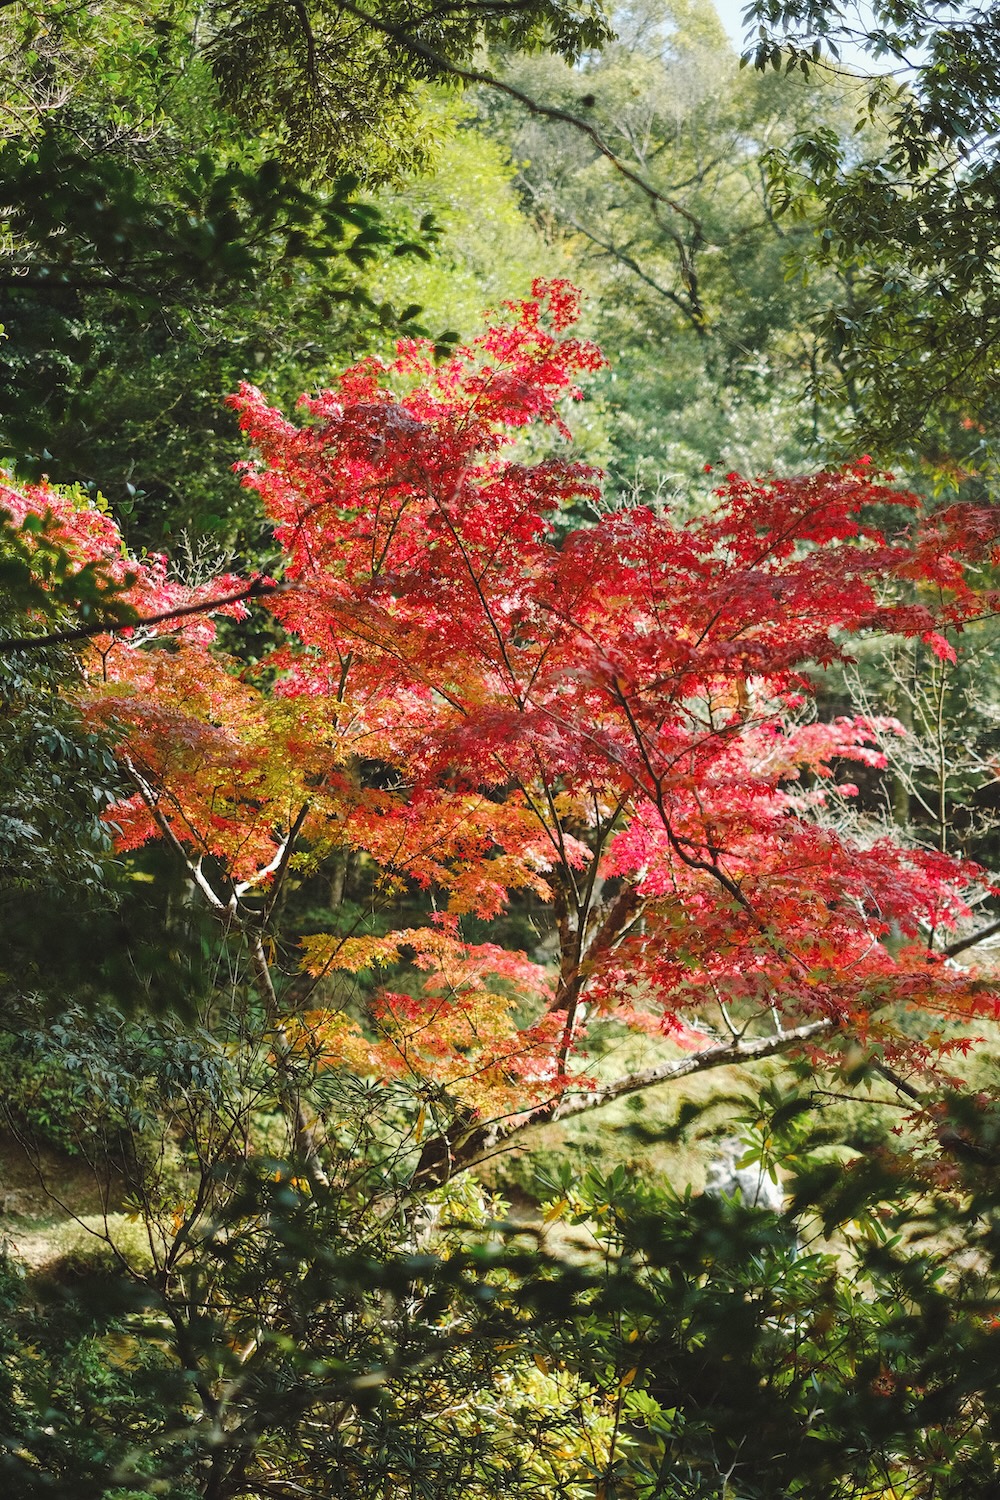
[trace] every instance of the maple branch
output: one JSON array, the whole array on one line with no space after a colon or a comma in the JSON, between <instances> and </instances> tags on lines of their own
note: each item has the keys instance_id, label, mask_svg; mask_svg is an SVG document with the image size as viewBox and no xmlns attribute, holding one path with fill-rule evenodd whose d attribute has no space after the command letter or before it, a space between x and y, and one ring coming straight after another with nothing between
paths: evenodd
<instances>
[{"instance_id":1,"label":"maple branch","mask_svg":"<svg viewBox=\"0 0 1000 1500\"><path fill-rule=\"evenodd\" d=\"M235 907L230 903L224 902L202 873L201 860L193 861L160 807L155 792L128 754L122 752L122 761L136 786L152 817L161 833L181 860L192 882L200 892L216 916L235 915Z\"/></svg>"},{"instance_id":2,"label":"maple branch","mask_svg":"<svg viewBox=\"0 0 1000 1500\"><path fill-rule=\"evenodd\" d=\"M1000 1155L988 1145L971 1138L967 1131L942 1123L935 1128L934 1134L939 1146L944 1153L958 1160L995 1169L1000 1163ZM880 1062L876 1062L873 1069L887 1080L896 1091L922 1111L926 1111L934 1102L931 1098L922 1093L890 1067Z\"/></svg>"},{"instance_id":3,"label":"maple branch","mask_svg":"<svg viewBox=\"0 0 1000 1500\"><path fill-rule=\"evenodd\" d=\"M503 634L488 601L482 581L486 576L489 564L477 575L470 555L451 516L435 494L431 498L452 539L466 569L480 603L485 619L497 642L501 656L509 677L510 694L519 711L523 711L524 699L518 691L517 676L509 656Z\"/></svg>"},{"instance_id":4,"label":"maple branch","mask_svg":"<svg viewBox=\"0 0 1000 1500\"><path fill-rule=\"evenodd\" d=\"M289 861L294 849L295 842L312 805L309 799L300 808L279 851L277 862L274 866L274 877L264 911L265 919L271 915L276 905L287 873Z\"/></svg>"},{"instance_id":5,"label":"maple branch","mask_svg":"<svg viewBox=\"0 0 1000 1500\"><path fill-rule=\"evenodd\" d=\"M607 143L593 124L568 110L542 103L522 90L490 73L455 63L390 21L375 16L349 0L335 0L338 9L345 10L442 71L468 84L482 85L504 94L523 105L531 114L570 125L591 140L598 151L620 175L637 187L654 204L661 205L681 217L701 234L702 226L697 217L676 201L658 190L639 173L630 168Z\"/></svg>"},{"instance_id":6,"label":"maple branch","mask_svg":"<svg viewBox=\"0 0 1000 1500\"><path fill-rule=\"evenodd\" d=\"M1000 920L996 920L984 928L967 937L956 941L944 947L942 951L946 957L954 957L970 948L975 946L1000 932Z\"/></svg>"},{"instance_id":7,"label":"maple branch","mask_svg":"<svg viewBox=\"0 0 1000 1500\"><path fill-rule=\"evenodd\" d=\"M282 866L286 859L289 842L292 836L291 832L278 848L270 861L258 870L248 879L235 884L233 890L234 898L239 901L250 892L262 884Z\"/></svg>"},{"instance_id":8,"label":"maple branch","mask_svg":"<svg viewBox=\"0 0 1000 1500\"><path fill-rule=\"evenodd\" d=\"M564 1095L552 1111L539 1120L531 1119L528 1124L562 1121L615 1100L690 1074L733 1064L755 1061L785 1052L800 1043L828 1033L834 1029L835 1021L824 1018L762 1038L726 1042L688 1056L648 1067L584 1093Z\"/></svg>"},{"instance_id":9,"label":"maple branch","mask_svg":"<svg viewBox=\"0 0 1000 1500\"><path fill-rule=\"evenodd\" d=\"M645 736L621 687L616 680L612 697L617 700L624 712L650 779L652 800L660 815L661 822L669 842L676 855L687 867L707 874L715 879L722 887L746 912L760 929L762 924L740 887L714 860L710 863L685 853L682 843L672 827L663 798L662 777L657 775L652 763Z\"/></svg>"},{"instance_id":10,"label":"maple branch","mask_svg":"<svg viewBox=\"0 0 1000 1500\"><path fill-rule=\"evenodd\" d=\"M610 1083L579 1092L559 1094L518 1117L477 1125L466 1116L426 1143L406 1190L408 1196L435 1188L491 1156L523 1130L566 1119L600 1107L615 1100L708 1069L757 1061L784 1053L805 1042L834 1032L837 1022L826 1017L764 1038L726 1042L705 1050L638 1070Z\"/></svg>"},{"instance_id":11,"label":"maple branch","mask_svg":"<svg viewBox=\"0 0 1000 1500\"><path fill-rule=\"evenodd\" d=\"M305 1172L314 1191L330 1188L330 1179L322 1164L317 1131L302 1102L301 1096L294 1084L291 1067L294 1055L286 1027L278 1020L279 1004L260 932L249 933L244 927L247 946L259 992L273 1026L273 1050L278 1086L277 1092L282 1109L292 1123L296 1147L301 1155Z\"/></svg>"},{"instance_id":12,"label":"maple branch","mask_svg":"<svg viewBox=\"0 0 1000 1500\"><path fill-rule=\"evenodd\" d=\"M926 1103L924 1095L905 1079L896 1071L883 1062L875 1062L874 1070L889 1082L892 1087L911 1101L922 1105Z\"/></svg>"},{"instance_id":13,"label":"maple branch","mask_svg":"<svg viewBox=\"0 0 1000 1500\"><path fill-rule=\"evenodd\" d=\"M164 611L148 616L140 616L131 621L101 622L87 626L80 626L31 637L16 637L0 640L0 656L72 643L104 634L113 634L126 629L131 630L215 611L228 605L286 590L288 584L257 579L241 591L224 596Z\"/></svg>"},{"instance_id":14,"label":"maple branch","mask_svg":"<svg viewBox=\"0 0 1000 1500\"><path fill-rule=\"evenodd\" d=\"M604 846L624 805L624 799L619 800L610 818L601 827L595 792L595 816L600 830L594 842L585 891L576 899L576 930L572 941L571 967L566 972L567 937L560 922L563 958L558 992L549 1008L550 1012L565 1010L565 1022L557 1056L559 1071L564 1073L572 1045L576 1021L591 959L596 954L616 948L627 931L644 909L644 902L635 886L629 883L611 903L594 909L594 896ZM596 932L587 937L592 917L600 917L602 910L604 915Z\"/></svg>"},{"instance_id":15,"label":"maple branch","mask_svg":"<svg viewBox=\"0 0 1000 1500\"><path fill-rule=\"evenodd\" d=\"M250 883L234 887L230 902L223 901L204 876L200 861L193 861L159 807L152 788L127 755L124 762L152 816L164 837L179 855L192 881L202 894L213 913L220 921L233 923L245 940L259 995L273 1029L273 1049L278 1097L282 1110L291 1122L296 1146L302 1158L305 1173L314 1191L330 1188L330 1179L322 1164L317 1132L305 1109L292 1075L293 1050L285 1025L279 1020L280 1008L260 930L252 928L239 912L240 898ZM289 835L289 844L305 813L305 807ZM284 848L277 857L279 869Z\"/></svg>"},{"instance_id":16,"label":"maple branch","mask_svg":"<svg viewBox=\"0 0 1000 1500\"><path fill-rule=\"evenodd\" d=\"M595 954L615 951L620 940L642 913L646 903L636 885L629 881L606 907L597 909L604 912L604 919L587 942L581 932L589 914L589 908L578 908L577 927L570 955L571 967L562 978L558 991L549 1008L549 1012L566 1011L571 1019L586 979L585 964L589 967Z\"/></svg>"}]
</instances>

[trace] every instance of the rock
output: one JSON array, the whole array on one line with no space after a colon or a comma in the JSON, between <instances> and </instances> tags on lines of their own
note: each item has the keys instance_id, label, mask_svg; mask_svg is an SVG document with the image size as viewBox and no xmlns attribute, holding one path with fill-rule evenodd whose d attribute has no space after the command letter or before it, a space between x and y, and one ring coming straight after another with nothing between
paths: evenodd
<instances>
[{"instance_id":1,"label":"rock","mask_svg":"<svg viewBox=\"0 0 1000 1500\"><path fill-rule=\"evenodd\" d=\"M712 1197L735 1197L738 1192L745 1204L780 1214L784 1205L784 1196L780 1183L773 1182L764 1168L758 1162L740 1168L737 1164L746 1153L747 1146L737 1138L730 1138L719 1143L717 1153L710 1164L706 1175L705 1192Z\"/></svg>"}]
</instances>

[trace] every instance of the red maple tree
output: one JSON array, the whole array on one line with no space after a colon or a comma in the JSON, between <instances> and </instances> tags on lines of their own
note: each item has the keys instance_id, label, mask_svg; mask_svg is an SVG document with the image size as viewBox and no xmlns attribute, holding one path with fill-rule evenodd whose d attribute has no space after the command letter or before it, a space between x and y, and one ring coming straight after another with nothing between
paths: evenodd
<instances>
[{"instance_id":1,"label":"red maple tree","mask_svg":"<svg viewBox=\"0 0 1000 1500\"><path fill-rule=\"evenodd\" d=\"M840 1037L906 1070L932 1064L946 1046L942 1024L921 1040L898 1028L901 1007L965 1019L997 1008L992 988L947 961L934 940L965 918L979 871L890 837L848 836L830 812L855 790L842 777L848 762L879 768L875 723L856 717L819 722L811 710L822 674L867 633L918 636L948 656L963 624L993 605L968 583L966 562L993 554L999 528L992 512L957 506L927 517L865 462L836 473L758 483L727 475L709 512L682 524L647 507L623 509L571 531L555 524L570 503L597 499L600 475L580 462L538 456L538 423L566 435L562 413L580 375L602 363L598 350L568 333L578 312L573 289L556 281L506 309L481 338L441 365L422 344L403 344L394 363L365 360L304 406L304 422L291 423L248 386L233 400L255 456L241 468L261 499L285 558L279 588L266 600L285 638L253 672L216 650L209 621L188 617L99 637L90 649L89 713L111 731L137 790L113 815L122 849L166 837L215 911L243 927L283 1049L306 1043L326 1063L437 1088L438 1129L427 1138L413 1182L431 1184L480 1157L526 1122L570 1113L694 1069L799 1047L832 1048ZM263 933L289 869L312 870L341 849L363 856L383 904L419 887L436 914L419 929L313 935L302 946L314 998L293 1016L283 1015ZM464 917L496 918L522 892L551 907L557 954L553 967L463 936ZM587 1029L602 1016L677 1045L649 1068L597 1085L587 1073ZM364 1018L323 1005L324 975L407 966L415 977L404 994L385 987ZM138 614L162 607L165 581L154 560L130 582Z\"/></svg>"}]
</instances>

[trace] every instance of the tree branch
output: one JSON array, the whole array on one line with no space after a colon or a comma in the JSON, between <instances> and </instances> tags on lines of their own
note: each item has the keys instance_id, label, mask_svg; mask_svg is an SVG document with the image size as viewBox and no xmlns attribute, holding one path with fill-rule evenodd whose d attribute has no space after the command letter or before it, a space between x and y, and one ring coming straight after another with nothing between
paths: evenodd
<instances>
[{"instance_id":1,"label":"tree branch","mask_svg":"<svg viewBox=\"0 0 1000 1500\"><path fill-rule=\"evenodd\" d=\"M161 809L154 789L128 754L122 754L122 760L157 826L164 838L180 859L192 883L200 892L214 915L226 917L236 916L235 902L224 902L207 879L201 867L201 861L192 859Z\"/></svg>"},{"instance_id":2,"label":"tree branch","mask_svg":"<svg viewBox=\"0 0 1000 1500\"><path fill-rule=\"evenodd\" d=\"M660 296L672 303L690 323L699 337L707 338L707 329L700 309L692 310L691 306L677 293L664 286L644 270L638 261L626 250L603 238L594 230L581 223L572 213L564 212L563 219L593 243L622 264ZM683 254L684 248L678 237L667 230L668 235ZM533 197L537 198L530 184L525 183Z\"/></svg>"},{"instance_id":3,"label":"tree branch","mask_svg":"<svg viewBox=\"0 0 1000 1500\"><path fill-rule=\"evenodd\" d=\"M261 934L244 929L244 935L259 994L264 1004L273 1028L273 1052L279 1102L283 1111L292 1124L296 1147L302 1159L304 1170L314 1193L330 1188L330 1179L323 1165L321 1154L321 1144L314 1120L309 1115L294 1080L294 1051L285 1026L278 1018L280 1009Z\"/></svg>"},{"instance_id":4,"label":"tree branch","mask_svg":"<svg viewBox=\"0 0 1000 1500\"><path fill-rule=\"evenodd\" d=\"M161 832L180 857L192 882L201 893L214 916L225 924L233 924L245 941L259 996L272 1029L272 1045L279 1105L292 1126L296 1148L302 1159L304 1169L314 1194L330 1187L330 1180L322 1161L320 1135L303 1102L294 1078L294 1050L285 1025L280 1018L280 1007L260 930L240 910L240 889L236 887L229 902L224 902L207 881L198 862L193 862L157 804L154 791L132 762L126 756L125 763ZM285 844L290 843L301 822L297 820Z\"/></svg>"},{"instance_id":5,"label":"tree branch","mask_svg":"<svg viewBox=\"0 0 1000 1500\"><path fill-rule=\"evenodd\" d=\"M288 585L258 579L239 592L147 616L140 616L130 621L104 622L52 632L34 637L14 637L0 641L0 656L68 644L127 629L131 630L214 611L231 604L283 591Z\"/></svg>"},{"instance_id":6,"label":"tree branch","mask_svg":"<svg viewBox=\"0 0 1000 1500\"><path fill-rule=\"evenodd\" d=\"M1000 932L1000 920L997 920L968 937L956 941L943 948L943 953L948 957L954 957L970 948L975 946Z\"/></svg>"},{"instance_id":7,"label":"tree branch","mask_svg":"<svg viewBox=\"0 0 1000 1500\"><path fill-rule=\"evenodd\" d=\"M789 1051L800 1044L835 1031L835 1021L823 1018L764 1038L726 1042L697 1053L639 1070L615 1081L584 1091L559 1094L528 1112L506 1119L480 1125L468 1117L459 1118L445 1131L426 1142L406 1191L409 1196L433 1189L496 1153L510 1138L529 1128L559 1121L600 1107L614 1100L695 1073L729 1065L756 1061Z\"/></svg>"},{"instance_id":8,"label":"tree branch","mask_svg":"<svg viewBox=\"0 0 1000 1500\"><path fill-rule=\"evenodd\" d=\"M644 193L652 202L666 207L700 230L698 219L676 201L661 192L621 160L590 122L569 111L542 103L513 85L487 72L455 63L392 22L373 15L351 0L335 0L336 7L351 14L441 71L466 83L480 85L500 92L517 101L532 114L568 124L589 138L599 152L618 173Z\"/></svg>"},{"instance_id":9,"label":"tree branch","mask_svg":"<svg viewBox=\"0 0 1000 1500\"><path fill-rule=\"evenodd\" d=\"M529 1125L560 1121L602 1106L615 1100L694 1073L729 1065L755 1061L785 1052L802 1042L832 1032L835 1023L827 1018L761 1038L726 1042L699 1052L640 1070L586 1092L563 1096L546 1118L528 1120Z\"/></svg>"}]
</instances>

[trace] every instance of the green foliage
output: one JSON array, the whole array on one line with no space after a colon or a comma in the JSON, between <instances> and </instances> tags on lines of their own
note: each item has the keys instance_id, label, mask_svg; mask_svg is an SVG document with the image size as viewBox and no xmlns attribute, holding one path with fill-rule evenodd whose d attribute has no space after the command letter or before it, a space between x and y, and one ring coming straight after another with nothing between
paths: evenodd
<instances>
[{"instance_id":1,"label":"green foliage","mask_svg":"<svg viewBox=\"0 0 1000 1500\"><path fill-rule=\"evenodd\" d=\"M60 685L60 669L50 660L25 666L12 657L0 660L0 740L3 762L4 803L0 824L0 855L7 885L59 877L83 886L99 879L100 858L109 848L108 831L100 817L120 790L120 774L111 753L97 736L85 732L70 705L48 695Z\"/></svg>"},{"instance_id":2,"label":"green foliage","mask_svg":"<svg viewBox=\"0 0 1000 1500\"><path fill-rule=\"evenodd\" d=\"M316 195L301 189L273 159L231 162L196 146L137 165L76 145L71 122L51 123L41 141L11 142L0 153L0 171L9 212L7 339L0 349L0 383L8 394L1 440L22 471L93 483L95 473L106 474L109 493L125 513L146 518L147 534L198 521L199 529L230 530L227 514L239 508L236 484L223 499L217 477L228 469L230 438L220 402L239 378L268 367L281 388L281 365L291 363L296 383L306 374L298 329L304 321L340 319L345 330L401 324L399 318L365 291L361 268L387 252L427 253L417 237L391 227L373 207L357 201L347 180Z\"/></svg>"},{"instance_id":3,"label":"green foliage","mask_svg":"<svg viewBox=\"0 0 1000 1500\"><path fill-rule=\"evenodd\" d=\"M231 435L221 402L242 377L267 378L288 395L310 382L319 358L313 330L324 327L323 343L350 350L388 330L423 331L412 305L400 312L372 293L369 273L374 260L425 253L435 229L397 214L392 222L357 194L357 176L318 180L313 188L283 159L273 131L243 142L196 44L196 13L161 5L135 25L128 7L110 3L92 7L17 8L0 72L12 108L0 120L0 181L3 185L0 279L5 286L5 341L0 345L1 447L23 473L85 483L93 491L96 477L139 534L149 538L186 525L233 536L243 520L237 484L222 481L231 460Z\"/></svg>"},{"instance_id":4,"label":"green foliage","mask_svg":"<svg viewBox=\"0 0 1000 1500\"><path fill-rule=\"evenodd\" d=\"M510 150L525 210L543 233L556 237L573 275L592 295L588 328L611 356L611 369L597 380L591 420L603 439L591 447L611 468L613 487L621 494L658 482L668 491L689 489L692 475L709 462L742 472L793 469L821 452L832 432L830 412L802 396L821 349L810 320L836 290L820 276L806 288L788 278L789 257L809 229L776 220L772 193L760 170L763 152L808 124L822 124L841 138L854 124L849 92L817 82L775 81L741 71L712 6L645 2L616 12L617 40L572 69L551 58L512 60L506 75L530 96L584 119L627 167L647 182L653 197L623 178L590 138L560 122L523 114L518 105L483 94L484 126Z\"/></svg>"},{"instance_id":5,"label":"green foliage","mask_svg":"<svg viewBox=\"0 0 1000 1500\"><path fill-rule=\"evenodd\" d=\"M832 362L823 384L824 400L849 400L853 416L846 437L891 457L917 458L946 480L995 472L996 350L1000 305L992 245L1000 179L995 137L1000 107L996 9L990 6L965 11L903 3L874 3L858 27L832 5L767 0L748 11L761 25L753 57L758 68L825 70L843 53L857 73L858 131L850 137L805 124L793 142L777 145L768 162L777 200L816 228L811 264L838 268L845 292L819 325ZM875 136L861 134L872 120L879 126Z\"/></svg>"},{"instance_id":6,"label":"green foliage","mask_svg":"<svg viewBox=\"0 0 1000 1500\"><path fill-rule=\"evenodd\" d=\"M383 1098L343 1076L324 1106L342 1138L330 1186L310 1190L294 1157L266 1155L259 1066L226 1035L135 1030L110 1019L53 1033L50 1046L93 1070L86 1112L99 1133L115 1120L130 1205L146 1229L147 1252L137 1254L106 1217L102 1249L63 1258L29 1281L9 1258L0 1279L0 1410L5 1441L2 1473L18 1494L111 1499L161 1493L226 1500L299 1487L316 1494L582 1500L601 1495L672 1500L726 1493L741 1500L854 1500L888 1491L953 1500L995 1484L999 1243L995 1184L996 1110L964 1099L943 1102L942 1124L969 1148L960 1169L882 1149L835 1168L816 1150L808 1096L794 1092L747 1099L747 1158L785 1174L791 1210L779 1216L740 1201L649 1186L623 1168L583 1174L567 1159L542 1226L504 1224L470 1179L441 1191L423 1209L401 1209L370 1149L391 1124ZM170 1172L156 1138L175 1143Z\"/></svg>"},{"instance_id":7,"label":"green foliage","mask_svg":"<svg viewBox=\"0 0 1000 1500\"><path fill-rule=\"evenodd\" d=\"M0 915L5 937L0 963L0 997L6 1017L18 1017L30 996L48 1008L101 999L131 1010L147 1002L189 1013L204 990L204 930L197 911L177 900L176 874L156 858L127 866L111 857L111 828L105 815L123 793L122 771L104 737L85 724L74 696L79 686L79 663L67 646L0 653ZM124 624L135 616L101 568L79 563L45 521L29 514L23 528L0 522L0 574L5 592L0 608L0 643L38 633L38 617L58 628L71 608L73 623L99 615Z\"/></svg>"},{"instance_id":8,"label":"green foliage","mask_svg":"<svg viewBox=\"0 0 1000 1500\"><path fill-rule=\"evenodd\" d=\"M436 56L468 61L482 42L513 48L546 48L573 58L608 35L601 8L590 0L535 0L530 4L461 4L416 15L408 5L365 11L329 0L236 0L209 6L105 0L86 6L22 2L3 11L8 32L0 56L0 78L7 104L0 112L0 282L5 288L5 339L0 348L0 449L22 474L102 486L140 541L157 541L185 526L257 552L261 542L230 470L232 428L221 403L242 379L261 381L283 402L325 379L328 362L384 346L399 332L440 337L455 321L427 328L413 295L387 300L380 270L396 257L425 256L437 230L429 216L397 206L388 217L357 196L357 186L393 182L433 158L440 135L434 110L425 107L427 81L442 74Z\"/></svg>"},{"instance_id":9,"label":"green foliage","mask_svg":"<svg viewBox=\"0 0 1000 1500\"><path fill-rule=\"evenodd\" d=\"M276 0L214 0L212 36L206 51L227 105L251 131L279 129L285 151L305 172L323 172L363 163L366 180L392 179L428 162L427 140L417 128L419 95L414 86L432 80L454 81L447 65L470 65L481 46L520 51L550 50L572 62L607 40L610 34L601 0L526 0L522 3L482 3L478 0L420 8L398 3L375 6L328 0L289 4Z\"/></svg>"},{"instance_id":10,"label":"green foliage","mask_svg":"<svg viewBox=\"0 0 1000 1500\"><path fill-rule=\"evenodd\" d=\"M515 184L516 172L502 144L477 127L472 101L429 91L422 117L435 128L440 141L431 168L392 190L387 190L376 200L391 214L430 215L440 229L429 258L397 257L385 266L383 287L394 305L420 304L424 323L433 328L455 329L464 341L480 328L483 305L498 306L504 299L526 295L537 275L561 275L567 271L565 248L548 240L524 210Z\"/></svg>"},{"instance_id":11,"label":"green foliage","mask_svg":"<svg viewBox=\"0 0 1000 1500\"><path fill-rule=\"evenodd\" d=\"M264 1142L287 1152L291 1143L268 1112L268 1041L249 1012L216 1017L216 1032L132 1026L111 1015L51 1028L31 1040L79 1084L71 1095L75 1127L88 1160L123 1177L126 1208L143 1225L145 1248L137 1250L108 1211L92 1230L102 1248L97 1256L66 1256L29 1285L10 1268L0 1326L0 1427L5 1437L4 1475L20 1494L117 1497L120 1492L210 1496L267 1495L275 1486L317 1486L327 1495L392 1495L400 1484L427 1496L543 1495L545 1474L531 1471L537 1446L518 1427L522 1404L504 1392L513 1371L531 1363L518 1332L530 1308L547 1317L567 1314L581 1274L527 1291L533 1256L492 1238L488 1210L473 1185L444 1194L428 1218L399 1212L374 1146L389 1121L376 1117L385 1100L346 1078L325 1099L343 1139L329 1188L311 1192L294 1156L269 1157Z\"/></svg>"},{"instance_id":12,"label":"green foliage","mask_svg":"<svg viewBox=\"0 0 1000 1500\"><path fill-rule=\"evenodd\" d=\"M320 263L340 249L350 228L356 232L342 249L351 261L364 264L378 235L376 213L348 198L349 185L317 200L289 179L275 159L265 160L254 170L201 153L183 162L175 178L173 199L158 196L157 184L128 161L109 154L98 158L49 123L24 152L21 142L8 141L0 153L10 235L23 252L12 254L8 273L18 286L115 289L123 304L144 312L181 294L230 293L281 263ZM65 236L68 225L76 231L73 240Z\"/></svg>"},{"instance_id":13,"label":"green foliage","mask_svg":"<svg viewBox=\"0 0 1000 1500\"><path fill-rule=\"evenodd\" d=\"M790 1220L729 1200L650 1190L620 1169L579 1182L569 1168L549 1214L587 1225L606 1270L586 1313L540 1337L546 1361L573 1369L617 1413L615 1441L596 1479L605 1494L678 1500L725 1493L747 1500L785 1500L785 1496L854 1497L891 1492L941 1497L984 1492L996 1479L994 1410L1000 1369L993 1330L998 1291L993 1192L973 1198L926 1190L903 1160L888 1153L858 1159L849 1171L812 1159L799 1132ZM957 1236L964 1247L960 1265L948 1267L946 1247ZM821 1215L828 1241L809 1228L801 1214ZM781 1110L769 1122L780 1139ZM784 1127L796 1117L785 1103Z\"/></svg>"},{"instance_id":14,"label":"green foliage","mask_svg":"<svg viewBox=\"0 0 1000 1500\"><path fill-rule=\"evenodd\" d=\"M0 654L0 917L6 937L0 964L0 995L8 1007L32 990L59 993L71 973L74 982L81 977L80 958L99 959L86 921L113 901L110 890L110 831L102 816L121 793L121 771L104 739L86 728L70 698L78 677L77 661L65 647L29 656ZM5 595L0 605L0 638L20 635L42 604L43 617L57 618L69 603L85 613L115 601L100 571L71 558L59 541L48 536L44 523L34 532L4 523L0 524L0 571Z\"/></svg>"},{"instance_id":15,"label":"green foliage","mask_svg":"<svg viewBox=\"0 0 1000 1500\"><path fill-rule=\"evenodd\" d=\"M169 872L151 887L152 871L163 865L155 857L145 870L112 859L108 810L123 794L122 770L103 736L85 724L75 697L80 684L79 661L65 645L30 651L0 651L0 915L5 937L0 963L0 996L5 1012L17 1017L29 996L48 1006L103 999L130 1009L151 1001L189 1013L202 991L203 935L193 909L175 904L173 920L164 920L164 907L177 893ZM136 613L120 596L120 588L99 564L84 563L49 517L29 513L20 527L0 516L0 646L39 633L39 620L58 629L66 621L91 623L95 616L125 625Z\"/></svg>"}]
</instances>

